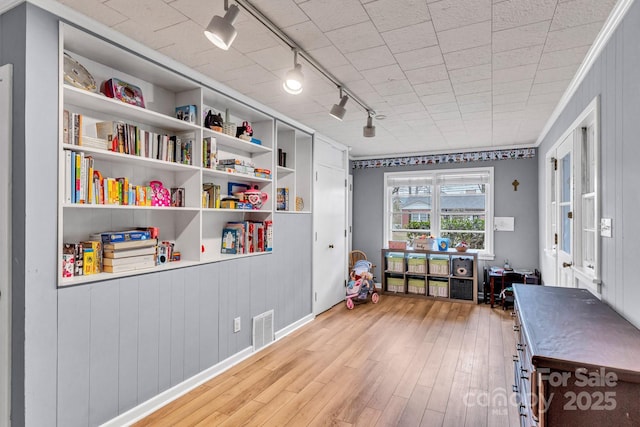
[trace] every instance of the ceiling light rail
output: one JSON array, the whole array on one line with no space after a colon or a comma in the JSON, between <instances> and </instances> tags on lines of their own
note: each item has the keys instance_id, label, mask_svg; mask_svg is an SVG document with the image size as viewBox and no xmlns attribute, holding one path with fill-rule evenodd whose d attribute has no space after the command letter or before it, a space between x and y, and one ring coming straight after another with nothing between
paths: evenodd
<instances>
[{"instance_id":1,"label":"ceiling light rail","mask_svg":"<svg viewBox=\"0 0 640 427\"><path fill-rule=\"evenodd\" d=\"M267 17L247 0L236 0L237 4L250 15L252 16L273 34L293 50L295 55L302 57L306 62L333 84L343 93L356 103L370 115L375 116L375 111L346 87L334 76L314 59L311 55L302 49L297 43L281 30ZM296 68L295 64L301 65L294 61L294 68ZM341 93L341 98L344 96Z\"/></svg>"}]
</instances>

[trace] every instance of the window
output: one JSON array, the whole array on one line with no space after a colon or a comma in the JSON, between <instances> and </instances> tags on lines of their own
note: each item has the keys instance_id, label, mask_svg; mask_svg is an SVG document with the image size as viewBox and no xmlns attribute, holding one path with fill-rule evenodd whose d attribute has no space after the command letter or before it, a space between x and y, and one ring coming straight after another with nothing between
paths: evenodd
<instances>
[{"instance_id":1,"label":"window","mask_svg":"<svg viewBox=\"0 0 640 427\"><path fill-rule=\"evenodd\" d=\"M452 246L463 241L467 242L471 250L477 250L481 256L493 260L493 228L492 224L493 212L493 167L430 171L398 172L385 174L385 227L384 240L412 241L418 235L433 235L438 237L449 238Z\"/></svg>"}]
</instances>

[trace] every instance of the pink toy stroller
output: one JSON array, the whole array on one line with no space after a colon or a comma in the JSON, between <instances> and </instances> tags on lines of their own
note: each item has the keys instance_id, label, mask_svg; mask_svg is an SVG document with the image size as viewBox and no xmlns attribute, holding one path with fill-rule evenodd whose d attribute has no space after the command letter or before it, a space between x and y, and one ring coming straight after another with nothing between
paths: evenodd
<instances>
[{"instance_id":1,"label":"pink toy stroller","mask_svg":"<svg viewBox=\"0 0 640 427\"><path fill-rule=\"evenodd\" d=\"M356 262L350 274L350 279L347 286L345 299L347 308L350 310L354 308L356 303L360 303L367 302L370 294L372 303L376 304L379 300L379 295L375 288L372 275L370 271L372 265L369 261L361 260Z\"/></svg>"}]
</instances>

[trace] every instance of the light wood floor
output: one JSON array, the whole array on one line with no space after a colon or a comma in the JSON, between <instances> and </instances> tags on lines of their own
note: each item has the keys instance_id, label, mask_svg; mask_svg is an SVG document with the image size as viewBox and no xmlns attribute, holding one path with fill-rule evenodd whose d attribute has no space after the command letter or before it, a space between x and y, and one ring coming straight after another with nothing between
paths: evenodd
<instances>
[{"instance_id":1,"label":"light wood floor","mask_svg":"<svg viewBox=\"0 0 640 427\"><path fill-rule=\"evenodd\" d=\"M214 426L286 426L328 425L341 426L518 426L517 408L511 390L513 367L511 358L514 340L509 312L487 306L383 295L379 304L360 304L350 311L341 303L318 317L314 321L140 421L136 426Z\"/></svg>"}]
</instances>

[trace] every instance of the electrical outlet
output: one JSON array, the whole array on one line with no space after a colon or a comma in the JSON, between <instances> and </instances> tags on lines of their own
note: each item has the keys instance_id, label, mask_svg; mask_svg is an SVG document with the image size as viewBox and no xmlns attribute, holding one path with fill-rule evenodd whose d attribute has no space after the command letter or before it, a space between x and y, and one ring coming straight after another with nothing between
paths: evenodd
<instances>
[{"instance_id":1,"label":"electrical outlet","mask_svg":"<svg viewBox=\"0 0 640 427\"><path fill-rule=\"evenodd\" d=\"M241 319L240 317L236 317L235 319L234 317L234 333L236 333L240 331L241 329Z\"/></svg>"}]
</instances>

